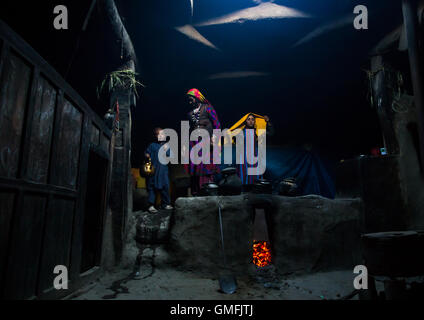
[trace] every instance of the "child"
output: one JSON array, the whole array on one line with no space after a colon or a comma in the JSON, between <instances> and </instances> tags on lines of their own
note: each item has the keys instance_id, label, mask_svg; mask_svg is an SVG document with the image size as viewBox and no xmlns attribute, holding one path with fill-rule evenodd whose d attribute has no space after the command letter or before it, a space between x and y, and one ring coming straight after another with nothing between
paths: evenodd
<instances>
[{"instance_id":1,"label":"child","mask_svg":"<svg viewBox=\"0 0 424 320\"><path fill-rule=\"evenodd\" d=\"M169 185L168 166L160 163L159 158L159 151L163 146L166 142L164 140L165 136L164 136L162 128L156 128L154 132L157 142L150 144L145 153L145 156L151 160L155 170L153 176L149 177L147 183L147 187L149 195L149 207L148 211L151 213L157 213L158 211L155 207L156 191L160 191L162 203L161 208L167 210L172 210L173 208L170 204Z\"/></svg>"}]
</instances>

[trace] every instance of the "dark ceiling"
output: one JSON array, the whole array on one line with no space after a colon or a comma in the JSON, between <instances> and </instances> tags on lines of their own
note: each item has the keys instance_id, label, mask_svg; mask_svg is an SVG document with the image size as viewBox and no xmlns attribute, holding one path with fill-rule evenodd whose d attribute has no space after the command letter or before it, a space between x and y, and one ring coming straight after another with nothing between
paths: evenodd
<instances>
[{"instance_id":1,"label":"dark ceiling","mask_svg":"<svg viewBox=\"0 0 424 320\"><path fill-rule=\"evenodd\" d=\"M369 68L369 52L384 36L395 29L402 21L401 0L276 0L274 4L290 7L307 14L311 18L272 19L199 27L195 28L220 50L213 49L178 32L175 27L198 23L257 5L254 0L194 0L194 16L191 17L190 0L116 0L125 24L136 48L140 80L147 86L141 92L134 118L134 161L139 161L154 126L177 128L188 112L184 97L186 90L198 87L215 107L224 126L229 127L249 111L268 115L277 128L272 144L304 143L309 142L332 151L338 157L346 157L369 152L370 148L381 144L380 130L375 112L367 102L367 79L362 69ZM105 99L97 100L96 88L104 75L119 66L119 39L113 38L98 8L94 11L87 32L79 34L91 1L60 1L68 6L70 14L70 31L55 31L52 26L54 1L1 1L0 17L8 23L64 76L75 51L75 58L67 79L100 116L108 107ZM331 26L334 22L350 15L357 4L367 5L370 14L368 30L357 31L353 27L353 22L342 24L301 45L293 47L299 40L322 26ZM242 71L266 73L261 76L224 79L209 79L210 75ZM76 52L77 36L81 34L79 47Z\"/></svg>"}]
</instances>

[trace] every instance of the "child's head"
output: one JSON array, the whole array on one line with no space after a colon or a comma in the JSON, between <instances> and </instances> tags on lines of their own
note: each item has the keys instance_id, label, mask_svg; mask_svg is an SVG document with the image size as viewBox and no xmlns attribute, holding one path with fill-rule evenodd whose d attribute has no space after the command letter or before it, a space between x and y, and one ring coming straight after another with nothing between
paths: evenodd
<instances>
[{"instance_id":1,"label":"child's head","mask_svg":"<svg viewBox=\"0 0 424 320\"><path fill-rule=\"evenodd\" d=\"M166 137L165 137L163 129L159 127L158 127L154 129L154 134L156 138L159 142L161 142L165 141Z\"/></svg>"}]
</instances>

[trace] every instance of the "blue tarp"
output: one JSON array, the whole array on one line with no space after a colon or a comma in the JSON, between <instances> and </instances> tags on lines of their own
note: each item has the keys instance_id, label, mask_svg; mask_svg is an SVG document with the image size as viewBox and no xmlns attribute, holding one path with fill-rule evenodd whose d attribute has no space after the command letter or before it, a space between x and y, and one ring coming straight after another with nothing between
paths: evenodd
<instances>
[{"instance_id":1,"label":"blue tarp","mask_svg":"<svg viewBox=\"0 0 424 320\"><path fill-rule=\"evenodd\" d=\"M335 187L333 174L334 162L321 156L317 150L308 150L303 147L290 147L292 146L279 147L267 146L267 169L264 178L273 181L273 187L274 193L278 193L278 186L281 181L287 178L295 178L300 189L299 191L301 195L319 195L333 199L335 196ZM233 161L235 165L235 147L233 147Z\"/></svg>"},{"instance_id":2,"label":"blue tarp","mask_svg":"<svg viewBox=\"0 0 424 320\"><path fill-rule=\"evenodd\" d=\"M280 181L286 178L295 177L300 189L301 195L320 195L324 197L331 198L335 198L335 185L332 175L330 174L332 165L330 160L325 160L320 156L318 151L314 150L310 151L302 147L267 147L267 170L264 176L265 178L274 182L274 190Z\"/></svg>"}]
</instances>

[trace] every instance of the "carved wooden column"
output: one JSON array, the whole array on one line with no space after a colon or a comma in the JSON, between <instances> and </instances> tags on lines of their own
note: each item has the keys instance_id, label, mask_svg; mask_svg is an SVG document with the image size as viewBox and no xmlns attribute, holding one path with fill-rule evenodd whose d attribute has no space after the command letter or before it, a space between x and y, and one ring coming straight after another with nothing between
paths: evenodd
<instances>
[{"instance_id":1,"label":"carved wooden column","mask_svg":"<svg viewBox=\"0 0 424 320\"><path fill-rule=\"evenodd\" d=\"M411 72L411 75L418 118L417 118L420 142L419 147L421 168L421 172L423 175L424 165L424 102L423 81L421 59L419 48L418 23L417 2L410 0L403 0L403 12L409 51L409 56Z\"/></svg>"},{"instance_id":2,"label":"carved wooden column","mask_svg":"<svg viewBox=\"0 0 424 320\"><path fill-rule=\"evenodd\" d=\"M110 105L115 107L119 104L119 129L115 133L114 160L113 164L110 203L112 212L113 236L113 243L115 255L115 262L120 263L122 256L124 243L126 239L127 221L131 214L133 205L132 198L131 153L131 134L132 130L131 115L131 108L135 106L136 102L134 91L130 88L118 88L111 92L110 101ZM135 73L136 65L136 54L132 42L120 16L114 0L100 0L106 17L112 28L112 33L111 38L116 40L120 47L121 56L119 57L120 63L119 70L130 70Z\"/></svg>"},{"instance_id":3,"label":"carved wooden column","mask_svg":"<svg viewBox=\"0 0 424 320\"><path fill-rule=\"evenodd\" d=\"M399 154L399 147L393 125L393 114L391 108L391 98L388 94L387 87L387 81L384 61L382 56L376 56L371 58L372 83L374 104L378 114L384 142L384 146L386 149L388 154Z\"/></svg>"}]
</instances>

